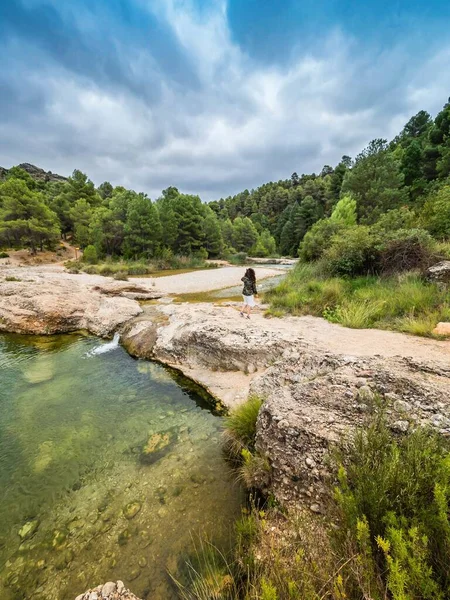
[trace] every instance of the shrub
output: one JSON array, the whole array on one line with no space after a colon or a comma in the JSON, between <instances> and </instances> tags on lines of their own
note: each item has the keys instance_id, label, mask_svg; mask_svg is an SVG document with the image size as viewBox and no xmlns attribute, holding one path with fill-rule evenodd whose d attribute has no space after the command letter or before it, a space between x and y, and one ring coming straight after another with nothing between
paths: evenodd
<instances>
[{"instance_id":1,"label":"shrub","mask_svg":"<svg viewBox=\"0 0 450 600\"><path fill-rule=\"evenodd\" d=\"M450 591L450 572L448 568L448 557L450 550L450 525L448 509L450 498L450 455L442 440L436 433L420 428L399 439L392 435L382 413L377 415L365 430L360 430L345 444L340 456L341 464L339 471L339 484L336 490L336 499L342 512L343 530L344 537L351 535L358 540L358 533L365 524L367 531L367 537L374 555L378 579L386 577L386 585L394 599L411 598L445 598Z\"/></svg>"},{"instance_id":2,"label":"shrub","mask_svg":"<svg viewBox=\"0 0 450 600\"><path fill-rule=\"evenodd\" d=\"M424 206L422 214L422 220L425 226L432 235L438 238L445 239L450 238L450 185L445 185L436 194L428 199Z\"/></svg>"},{"instance_id":3,"label":"shrub","mask_svg":"<svg viewBox=\"0 0 450 600\"><path fill-rule=\"evenodd\" d=\"M338 220L323 219L316 222L305 235L299 247L299 257L306 262L315 261L321 258L330 243L331 238L337 234L343 227L342 223Z\"/></svg>"},{"instance_id":4,"label":"shrub","mask_svg":"<svg viewBox=\"0 0 450 600\"><path fill-rule=\"evenodd\" d=\"M236 265L244 265L247 261L247 254L243 252L242 252L229 256L228 260L231 264Z\"/></svg>"},{"instance_id":5,"label":"shrub","mask_svg":"<svg viewBox=\"0 0 450 600\"><path fill-rule=\"evenodd\" d=\"M88 264L97 264L98 260L97 250L96 250L95 246L91 245L88 245L84 250L83 252L82 261Z\"/></svg>"},{"instance_id":6,"label":"shrub","mask_svg":"<svg viewBox=\"0 0 450 600\"><path fill-rule=\"evenodd\" d=\"M370 228L366 226L358 226L342 230L331 239L331 245L324 253L323 257L326 267L332 275L343 276L353 276L375 272L377 271L379 258L374 239L370 232Z\"/></svg>"},{"instance_id":7,"label":"shrub","mask_svg":"<svg viewBox=\"0 0 450 600\"><path fill-rule=\"evenodd\" d=\"M242 450L254 451L256 438L256 424L258 415L263 401L258 397L254 396L249 398L246 402L235 408L226 420L225 429L225 445L227 450L231 457L241 459L242 455Z\"/></svg>"},{"instance_id":8,"label":"shrub","mask_svg":"<svg viewBox=\"0 0 450 600\"><path fill-rule=\"evenodd\" d=\"M128 276L127 272L118 272L114 274L114 278L115 280L128 281Z\"/></svg>"},{"instance_id":9,"label":"shrub","mask_svg":"<svg viewBox=\"0 0 450 600\"><path fill-rule=\"evenodd\" d=\"M7 258L9 258L9 254L5 252L0 252L0 259Z\"/></svg>"},{"instance_id":10,"label":"shrub","mask_svg":"<svg viewBox=\"0 0 450 600\"><path fill-rule=\"evenodd\" d=\"M433 261L434 242L431 236L427 231L420 229L400 229L392 232L379 242L380 260L381 270L388 273L405 271L410 270L427 268Z\"/></svg>"}]
</instances>

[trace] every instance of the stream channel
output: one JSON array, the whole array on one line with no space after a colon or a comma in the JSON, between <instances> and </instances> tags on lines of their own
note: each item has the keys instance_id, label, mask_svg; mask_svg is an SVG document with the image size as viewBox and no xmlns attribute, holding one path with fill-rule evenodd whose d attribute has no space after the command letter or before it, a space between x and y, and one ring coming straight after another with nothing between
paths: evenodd
<instances>
[{"instance_id":1,"label":"stream channel","mask_svg":"<svg viewBox=\"0 0 450 600\"><path fill-rule=\"evenodd\" d=\"M222 548L231 543L232 524L241 512L242 494L220 450L223 418L218 415L212 398L180 375L156 363L133 360L116 342L104 342L92 336L68 335L45 337L0 335L0 599L5 600L72 600L87 589L110 580L121 579L137 596L154 600L168 600L177 597L167 572L175 574L201 534Z\"/></svg>"}]
</instances>

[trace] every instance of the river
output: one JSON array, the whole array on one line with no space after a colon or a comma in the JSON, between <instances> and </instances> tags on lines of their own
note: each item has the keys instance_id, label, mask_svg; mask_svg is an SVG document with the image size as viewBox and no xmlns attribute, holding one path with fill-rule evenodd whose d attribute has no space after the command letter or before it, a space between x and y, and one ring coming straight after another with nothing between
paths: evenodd
<instances>
[{"instance_id":1,"label":"river","mask_svg":"<svg viewBox=\"0 0 450 600\"><path fill-rule=\"evenodd\" d=\"M176 597L166 571L176 574L197 535L205 535L221 546L231 542L231 524L239 514L242 496L222 455L221 444L222 418L212 410L213 400L181 376L156 363L133 360L119 345L88 336L35 337L4 335L0 337L0 599L5 600L72 600L86 589L109 580L122 579L139 597L166 600Z\"/></svg>"}]
</instances>

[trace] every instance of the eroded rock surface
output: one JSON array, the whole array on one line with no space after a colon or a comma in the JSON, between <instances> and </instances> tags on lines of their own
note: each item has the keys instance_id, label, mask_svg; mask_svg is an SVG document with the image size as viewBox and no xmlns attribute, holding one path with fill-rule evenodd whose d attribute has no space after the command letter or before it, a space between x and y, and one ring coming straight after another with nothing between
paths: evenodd
<instances>
[{"instance_id":1,"label":"eroded rock surface","mask_svg":"<svg viewBox=\"0 0 450 600\"><path fill-rule=\"evenodd\" d=\"M96 281L89 283L75 275L59 277L51 273L41 273L25 269L5 270L6 276L2 278L0 272L0 331L20 333L49 334L74 331L84 329L100 336L109 336L122 324L139 314L142 310L137 302L124 294L130 294L130 285L126 285L126 291L121 290L122 283L112 281L96 287Z\"/></svg>"},{"instance_id":2,"label":"eroded rock surface","mask_svg":"<svg viewBox=\"0 0 450 600\"><path fill-rule=\"evenodd\" d=\"M279 361L252 383L251 390L266 399L260 412L257 427L257 447L259 452L268 458L272 468L271 490L281 503L297 500L319 513L326 493L329 471L325 459L331 444L337 443L357 425L363 425L367 414L375 409L377 398L384 399L389 422L393 431L403 433L418 425L431 426L445 436L450 435L450 368L446 362L424 362L398 357L387 361L377 357L356 357L328 354L305 348L292 351L291 356Z\"/></svg>"},{"instance_id":3,"label":"eroded rock surface","mask_svg":"<svg viewBox=\"0 0 450 600\"><path fill-rule=\"evenodd\" d=\"M126 588L123 582L119 580L116 582L108 582L103 585L101 585L89 590L83 594L78 595L74 600L140 600L131 592Z\"/></svg>"},{"instance_id":4,"label":"eroded rock surface","mask_svg":"<svg viewBox=\"0 0 450 600\"><path fill-rule=\"evenodd\" d=\"M429 281L433 282L442 283L450 283L450 261L444 260L428 268L426 272L426 277Z\"/></svg>"}]
</instances>

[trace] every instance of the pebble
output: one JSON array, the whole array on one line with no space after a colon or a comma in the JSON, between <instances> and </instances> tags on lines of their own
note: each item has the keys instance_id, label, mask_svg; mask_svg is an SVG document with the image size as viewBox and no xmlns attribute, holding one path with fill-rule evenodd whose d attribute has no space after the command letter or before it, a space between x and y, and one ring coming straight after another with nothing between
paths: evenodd
<instances>
[{"instance_id":1,"label":"pebble","mask_svg":"<svg viewBox=\"0 0 450 600\"><path fill-rule=\"evenodd\" d=\"M410 412L412 408L410 404L407 402L403 400L397 399L394 403L394 410L398 411L399 412ZM387 395L386 393L385 398L387 398L388 394Z\"/></svg>"},{"instance_id":2,"label":"pebble","mask_svg":"<svg viewBox=\"0 0 450 600\"><path fill-rule=\"evenodd\" d=\"M402 433L406 433L408 431L409 427L409 422L405 420L401 420L394 422L391 427L394 430Z\"/></svg>"},{"instance_id":3,"label":"pebble","mask_svg":"<svg viewBox=\"0 0 450 600\"><path fill-rule=\"evenodd\" d=\"M107 599L109 595L113 594L116 590L116 584L113 582L109 582L105 583L102 589L102 598Z\"/></svg>"},{"instance_id":4,"label":"pebble","mask_svg":"<svg viewBox=\"0 0 450 600\"><path fill-rule=\"evenodd\" d=\"M367 385L364 385L359 388L358 395L358 399L362 401L366 401L366 402L374 399L375 395L371 388Z\"/></svg>"}]
</instances>

